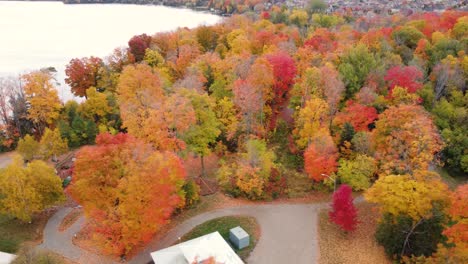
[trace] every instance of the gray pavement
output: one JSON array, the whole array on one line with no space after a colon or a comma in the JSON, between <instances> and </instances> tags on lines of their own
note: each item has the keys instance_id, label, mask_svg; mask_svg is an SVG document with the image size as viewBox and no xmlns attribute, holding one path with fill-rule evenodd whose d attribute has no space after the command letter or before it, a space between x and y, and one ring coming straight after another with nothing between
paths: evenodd
<instances>
[{"instance_id":1,"label":"gray pavement","mask_svg":"<svg viewBox=\"0 0 468 264\"><path fill-rule=\"evenodd\" d=\"M194 227L209 220L219 217L231 215L241 215L252 216L258 221L261 231L260 239L247 261L250 264L258 264L295 263L302 264L317 263L319 258L319 248L317 236L318 220L318 214L321 209L329 207L329 203L316 203L314 204L267 204L249 205L220 209L204 213L191 218L172 229L161 239L154 240L147 245L143 251L127 262L131 264L145 264L151 262L151 252L173 245L178 239ZM76 262L86 264L112 264L116 262L106 258L86 251L72 244L72 238L83 226L86 219L82 216L69 228L63 232L59 232L58 228L63 218L70 212L72 208L62 208L55 215L51 217L45 228L43 242L39 247L56 252ZM355 199L356 204L364 200L362 196Z\"/></svg>"},{"instance_id":2,"label":"gray pavement","mask_svg":"<svg viewBox=\"0 0 468 264\"><path fill-rule=\"evenodd\" d=\"M253 205L236 207L217 210L201 214L190 219L184 222L171 231L162 239L158 241L154 241L147 246L145 250L131 260L129 263L134 264L148 263L151 259L150 252L170 246L180 237L197 225L214 218L231 215L245 215L255 217L260 225L261 231L261 236L256 246L247 261L250 264L300 263L302 264L313 263L317 263L319 254L317 235L318 215L319 210L329 205L326 203L318 204L298 204L294 205L288 204Z\"/></svg>"},{"instance_id":3,"label":"gray pavement","mask_svg":"<svg viewBox=\"0 0 468 264\"><path fill-rule=\"evenodd\" d=\"M78 263L89 264L113 264L115 262L107 258L99 256L90 252L84 250L74 245L72 241L73 236L81 230L85 223L85 219L82 215L75 223L61 233L58 229L63 219L73 208L65 207L56 212L49 220L45 227L43 235L43 242L37 247L40 249L46 249L52 251Z\"/></svg>"},{"instance_id":4,"label":"gray pavement","mask_svg":"<svg viewBox=\"0 0 468 264\"><path fill-rule=\"evenodd\" d=\"M4 153L0 154L0 168L3 168L9 165L12 161L12 156L16 153L12 152L7 152L9 153Z\"/></svg>"}]
</instances>

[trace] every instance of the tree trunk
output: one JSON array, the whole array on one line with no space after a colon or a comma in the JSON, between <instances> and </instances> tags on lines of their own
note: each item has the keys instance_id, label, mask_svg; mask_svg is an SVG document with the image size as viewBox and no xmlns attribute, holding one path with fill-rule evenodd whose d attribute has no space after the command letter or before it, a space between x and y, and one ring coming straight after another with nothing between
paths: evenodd
<instances>
[{"instance_id":1,"label":"tree trunk","mask_svg":"<svg viewBox=\"0 0 468 264\"><path fill-rule=\"evenodd\" d=\"M201 164L201 175L202 177L205 176L205 168L204 159L204 155L202 155L200 156Z\"/></svg>"}]
</instances>

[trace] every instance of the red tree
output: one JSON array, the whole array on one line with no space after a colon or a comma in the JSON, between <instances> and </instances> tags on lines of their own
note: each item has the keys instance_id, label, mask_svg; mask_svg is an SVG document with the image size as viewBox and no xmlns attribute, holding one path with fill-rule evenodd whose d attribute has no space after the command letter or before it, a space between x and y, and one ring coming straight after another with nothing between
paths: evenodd
<instances>
[{"instance_id":1,"label":"red tree","mask_svg":"<svg viewBox=\"0 0 468 264\"><path fill-rule=\"evenodd\" d=\"M389 69L385 77L385 81L389 82L390 90L390 94L395 86L398 86L407 88L409 93L414 93L419 90L422 86L423 73L415 66L407 66L403 67L399 66L396 66L390 69Z\"/></svg>"},{"instance_id":2,"label":"red tree","mask_svg":"<svg viewBox=\"0 0 468 264\"><path fill-rule=\"evenodd\" d=\"M310 178L316 181L320 181L327 177L323 175L329 175L337 170L337 162L338 154L337 149L330 135L323 135L314 139L306 150L304 154L305 169Z\"/></svg>"},{"instance_id":3,"label":"red tree","mask_svg":"<svg viewBox=\"0 0 468 264\"><path fill-rule=\"evenodd\" d=\"M293 59L287 54L283 52L277 52L279 53L272 54L267 56L268 61L272 66L275 79L275 82L273 87L275 95L275 102L280 103L284 101L285 96L294 82L294 78L296 74L296 67Z\"/></svg>"},{"instance_id":4,"label":"red tree","mask_svg":"<svg viewBox=\"0 0 468 264\"><path fill-rule=\"evenodd\" d=\"M354 231L358 223L357 216L357 210L353 204L352 191L351 187L343 183L339 188L333 195L332 211L329 212L329 217L330 221L338 225L345 231Z\"/></svg>"},{"instance_id":5,"label":"red tree","mask_svg":"<svg viewBox=\"0 0 468 264\"><path fill-rule=\"evenodd\" d=\"M356 131L369 131L368 126L376 120L378 116L377 111L374 107L370 106L365 106L350 100L347 104L346 108L341 112L337 114L335 119L333 123L341 128L345 123L349 123L353 126Z\"/></svg>"},{"instance_id":6,"label":"red tree","mask_svg":"<svg viewBox=\"0 0 468 264\"><path fill-rule=\"evenodd\" d=\"M68 77L64 80L71 88L72 93L77 96L86 97L86 90L90 87L97 85L98 73L101 66L103 62L100 58L94 57L85 58L79 59L78 58L72 59L66 67L65 72Z\"/></svg>"},{"instance_id":7,"label":"red tree","mask_svg":"<svg viewBox=\"0 0 468 264\"><path fill-rule=\"evenodd\" d=\"M145 52L147 48L149 48L151 41L151 37L145 34L141 34L143 35L138 35L134 36L130 39L128 43L131 54L134 56L136 62L138 62L142 61L145 55Z\"/></svg>"}]
</instances>

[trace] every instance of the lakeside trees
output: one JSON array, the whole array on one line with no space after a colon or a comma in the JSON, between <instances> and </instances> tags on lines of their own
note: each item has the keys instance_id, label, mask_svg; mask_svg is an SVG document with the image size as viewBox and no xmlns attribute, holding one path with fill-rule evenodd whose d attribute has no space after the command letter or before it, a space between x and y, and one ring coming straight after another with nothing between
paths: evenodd
<instances>
[{"instance_id":1,"label":"lakeside trees","mask_svg":"<svg viewBox=\"0 0 468 264\"><path fill-rule=\"evenodd\" d=\"M71 190L92 218L101 240L112 253L125 254L147 240L170 219L172 212L182 206L185 179L181 157L193 152L200 159L202 176L215 176L223 189L230 194L251 199L272 199L281 195L294 196L300 184L301 190L327 186L332 178L339 184L346 183L354 190L365 191L367 199L378 204L384 215L380 230L411 233L407 240L415 244L420 237L410 235L432 228L439 230L430 240L429 251L408 251L401 236L387 243L389 238L379 234L379 241L401 257L412 253L430 255L442 241L442 229L456 244L466 243L455 234L460 226L452 229L447 225L448 189L431 169L441 161L453 171L467 175L466 109L467 45L464 32L466 13L448 11L440 15L400 17L360 18L350 22L338 14L316 14L273 7L267 16L233 16L221 24L134 37L128 42L128 48L118 49L107 58L79 58L72 60L67 68L68 80L75 94L86 98L82 103L68 102L62 105L54 92L50 74L35 72L23 76L24 84L11 94L0 88L0 116L5 124L2 140L5 146L16 146L28 161L35 159L38 142L47 147L44 158L61 153L66 143L73 148L94 144L97 136L96 147L83 147L78 157ZM216 175L210 175L204 170L205 160L213 152L222 160ZM157 219L153 225L135 224L130 220L140 216L147 221ZM156 200L164 210L157 212L151 210ZM453 213L454 221L460 221L458 214ZM104 189L104 194L98 194L97 187ZM159 193L151 192L149 187L157 189Z\"/></svg>"}]
</instances>

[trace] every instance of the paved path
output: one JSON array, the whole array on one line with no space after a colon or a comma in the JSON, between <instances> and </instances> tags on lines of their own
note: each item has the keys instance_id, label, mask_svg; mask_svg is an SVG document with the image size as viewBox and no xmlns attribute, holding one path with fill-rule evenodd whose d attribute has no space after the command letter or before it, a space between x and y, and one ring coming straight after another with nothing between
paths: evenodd
<instances>
[{"instance_id":1,"label":"paved path","mask_svg":"<svg viewBox=\"0 0 468 264\"><path fill-rule=\"evenodd\" d=\"M256 246L247 261L250 264L299 263L304 264L317 262L319 253L317 237L318 215L319 210L326 207L326 203L318 204L298 204L294 205L286 204L253 205L236 207L216 210L201 214L190 219L184 222L171 231L161 241L154 241L148 245L146 249L128 263L135 264L148 263L151 259L150 252L170 246L180 237L197 225L214 218L231 215L248 215L256 218L261 228L261 236Z\"/></svg>"},{"instance_id":2,"label":"paved path","mask_svg":"<svg viewBox=\"0 0 468 264\"><path fill-rule=\"evenodd\" d=\"M4 153L0 154L0 168L3 168L7 166L12 162L12 158L15 154L15 152L7 152L9 153Z\"/></svg>"},{"instance_id":3,"label":"paved path","mask_svg":"<svg viewBox=\"0 0 468 264\"><path fill-rule=\"evenodd\" d=\"M58 231L58 229L63 219L73 208L65 207L56 212L49 220L45 227L43 235L43 243L38 246L39 249L45 249L53 251L69 259L78 263L89 264L113 264L113 261L86 251L74 245L72 241L73 236L81 230L85 223L85 218L82 216L72 225L67 229L62 232Z\"/></svg>"},{"instance_id":4,"label":"paved path","mask_svg":"<svg viewBox=\"0 0 468 264\"><path fill-rule=\"evenodd\" d=\"M254 217L258 221L261 231L261 236L256 246L247 261L250 264L301 263L299 264L317 263L319 256L319 249L317 237L318 215L321 209L329 207L329 203L318 203L314 204L263 204L242 206L220 209L200 214L182 223L171 230L161 240L154 240L141 252L127 263L132 264L145 264L151 261L150 252L173 245L177 238L182 236L196 226L204 222L218 217L232 215L245 215ZM88 252L72 244L72 237L83 227L85 220L83 216L76 221L73 225L63 232L59 232L58 228L64 217L70 212L72 208L62 208L49 219L44 231L44 241L39 247L53 251L79 263L88 264L115 264L112 260ZM355 199L356 203L362 202L363 198L359 197Z\"/></svg>"}]
</instances>

